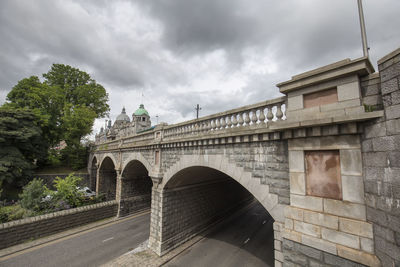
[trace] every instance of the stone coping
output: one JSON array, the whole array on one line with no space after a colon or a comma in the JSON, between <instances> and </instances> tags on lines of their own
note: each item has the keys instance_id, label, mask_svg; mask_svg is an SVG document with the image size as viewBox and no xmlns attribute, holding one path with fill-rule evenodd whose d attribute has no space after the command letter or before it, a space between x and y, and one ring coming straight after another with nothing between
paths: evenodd
<instances>
[{"instance_id":1,"label":"stone coping","mask_svg":"<svg viewBox=\"0 0 400 267\"><path fill-rule=\"evenodd\" d=\"M303 88L308 86L326 81L335 79L339 77L346 76L354 74L363 75L367 75L375 72L375 71L368 57L363 57L353 60L347 59L319 68L294 76L293 76L291 80L280 83L276 85L280 90L280 92L286 94L292 91Z\"/></svg>"},{"instance_id":2,"label":"stone coping","mask_svg":"<svg viewBox=\"0 0 400 267\"><path fill-rule=\"evenodd\" d=\"M380 65L385 62L398 55L399 53L400 55L400 47L390 53L383 57L377 61L378 65Z\"/></svg>"},{"instance_id":3,"label":"stone coping","mask_svg":"<svg viewBox=\"0 0 400 267\"><path fill-rule=\"evenodd\" d=\"M63 216L71 214L73 214L85 211L113 205L117 204L117 200L113 200L111 201L103 202L91 205L84 206L76 208L59 211L41 215L22 219L8 222L0 224L0 229L4 229L31 223L40 221L56 217Z\"/></svg>"}]
</instances>

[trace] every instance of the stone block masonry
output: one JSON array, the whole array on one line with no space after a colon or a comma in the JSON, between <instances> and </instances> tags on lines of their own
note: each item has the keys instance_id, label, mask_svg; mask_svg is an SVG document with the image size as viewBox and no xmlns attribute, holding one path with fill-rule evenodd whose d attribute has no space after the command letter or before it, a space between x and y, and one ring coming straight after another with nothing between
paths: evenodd
<instances>
[{"instance_id":1,"label":"stone block masonry","mask_svg":"<svg viewBox=\"0 0 400 267\"><path fill-rule=\"evenodd\" d=\"M143 195L126 198L120 200L119 205L118 217L122 217L140 211L140 210L149 209L151 205L151 195L149 194L145 194L147 195Z\"/></svg>"},{"instance_id":2,"label":"stone block masonry","mask_svg":"<svg viewBox=\"0 0 400 267\"><path fill-rule=\"evenodd\" d=\"M329 266L352 267L361 267L367 265L360 264L326 252L320 250L306 245L283 238L282 244L282 248L284 255L284 262L283 266Z\"/></svg>"},{"instance_id":3,"label":"stone block masonry","mask_svg":"<svg viewBox=\"0 0 400 267\"><path fill-rule=\"evenodd\" d=\"M365 188L366 212L367 220L373 224L373 232L375 243L374 249L376 254L381 261L383 266L400 266L400 152L400 84L400 48L378 61L379 73L375 78L373 83L365 84L364 89L365 92L376 92L376 87L381 88L383 106L385 113L385 117L364 124L364 132L362 136L363 174Z\"/></svg>"},{"instance_id":4,"label":"stone block masonry","mask_svg":"<svg viewBox=\"0 0 400 267\"><path fill-rule=\"evenodd\" d=\"M151 227L158 231L150 231L149 247L159 254L163 254L182 243L190 239L218 219L227 215L225 214L246 200L251 199L251 195L239 184L232 180L208 183L198 185L188 186L181 188L177 188L166 190L161 194L153 190Z\"/></svg>"},{"instance_id":5,"label":"stone block masonry","mask_svg":"<svg viewBox=\"0 0 400 267\"><path fill-rule=\"evenodd\" d=\"M31 239L38 238L57 233L65 230L71 228L103 219L116 216L118 207L116 200L97 204L52 213L34 217L32 217L21 220L0 224L0 249L15 245Z\"/></svg>"}]
</instances>

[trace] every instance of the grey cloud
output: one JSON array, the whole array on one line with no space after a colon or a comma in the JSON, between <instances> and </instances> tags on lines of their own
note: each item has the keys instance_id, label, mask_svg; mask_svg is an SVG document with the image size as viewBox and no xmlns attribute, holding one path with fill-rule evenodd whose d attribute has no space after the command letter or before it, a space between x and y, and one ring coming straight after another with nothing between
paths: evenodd
<instances>
[{"instance_id":1,"label":"grey cloud","mask_svg":"<svg viewBox=\"0 0 400 267\"><path fill-rule=\"evenodd\" d=\"M150 1L146 0L128 1L51 1L1 0L0 5L0 102L4 101L4 94L22 78L47 72L52 62L69 64L91 73L94 78L105 86L110 95L118 95L111 101L112 114L119 114L125 93L137 96L142 90L151 98L148 103L157 103L165 114L158 114L163 121L174 122L176 113L183 118L195 117L194 105L198 103L203 107L201 114L205 115L279 96L275 83L289 79L293 75L348 57L353 58L361 56L361 45L356 1L342 0L329 1L311 0L305 1L287 0L283 1L245 0L166 0ZM400 38L398 33L400 1L394 0L364 1L365 12L372 62L399 46ZM210 72L218 72L218 79L228 79L240 74L245 76L246 82L233 93L228 93L230 89L210 83L211 88L205 88L200 91L191 90L197 80L208 79ZM256 56L269 58L269 61L255 61L256 67L270 63L276 65L276 71L261 73L251 72L243 74L241 70L250 60L245 52L249 50L256 51ZM226 53L226 62L220 66L198 67L195 58L204 58L218 50ZM154 30L146 27L148 22L160 27L160 37L138 38ZM122 5L137 12L119 14L118 8ZM136 98L128 109L135 109L138 102ZM135 17L135 22L117 20ZM141 26L138 34L134 32L137 26ZM172 90L177 87L187 88L185 90ZM145 103L149 111L153 108ZM118 26L125 27L122 32Z\"/></svg>"}]
</instances>

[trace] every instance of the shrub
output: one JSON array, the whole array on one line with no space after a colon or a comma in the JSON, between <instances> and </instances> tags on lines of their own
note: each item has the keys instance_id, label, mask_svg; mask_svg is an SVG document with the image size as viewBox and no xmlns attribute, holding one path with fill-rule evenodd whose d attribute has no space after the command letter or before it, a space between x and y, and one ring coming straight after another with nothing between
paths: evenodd
<instances>
[{"instance_id":1,"label":"shrub","mask_svg":"<svg viewBox=\"0 0 400 267\"><path fill-rule=\"evenodd\" d=\"M46 195L49 190L47 188L43 183L43 181L44 180L35 178L25 186L23 187L23 191L20 195L19 194L21 207L27 209L34 211L39 211L44 208L43 207L43 202L42 200Z\"/></svg>"},{"instance_id":2,"label":"shrub","mask_svg":"<svg viewBox=\"0 0 400 267\"><path fill-rule=\"evenodd\" d=\"M66 205L64 204L66 204L70 207L77 207L81 205L82 203L83 197L83 193L79 191L78 190L78 186L81 180L81 178L76 176L75 177L73 173L69 175L64 179L57 177L54 181L54 186L57 190L55 194L54 195L54 199L59 203L60 199L61 200L66 203L62 203L60 204L63 204L59 206L65 207Z\"/></svg>"},{"instance_id":3,"label":"shrub","mask_svg":"<svg viewBox=\"0 0 400 267\"><path fill-rule=\"evenodd\" d=\"M35 215L35 213L26 209L25 209L19 205L11 205L13 206L8 206L0 207L0 223L4 223L10 221L22 219L31 216Z\"/></svg>"}]
</instances>

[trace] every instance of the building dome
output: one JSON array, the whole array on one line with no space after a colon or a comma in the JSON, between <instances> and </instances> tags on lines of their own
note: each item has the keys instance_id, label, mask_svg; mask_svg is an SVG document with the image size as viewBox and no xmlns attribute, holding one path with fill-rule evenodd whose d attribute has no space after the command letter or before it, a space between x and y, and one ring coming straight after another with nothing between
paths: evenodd
<instances>
[{"instance_id":1,"label":"building dome","mask_svg":"<svg viewBox=\"0 0 400 267\"><path fill-rule=\"evenodd\" d=\"M149 114L146 109L145 109L143 104L140 104L139 108L135 111L133 115L136 116L141 116L146 115L150 117Z\"/></svg>"},{"instance_id":2,"label":"building dome","mask_svg":"<svg viewBox=\"0 0 400 267\"><path fill-rule=\"evenodd\" d=\"M115 122L119 121L123 121L130 122L130 118L129 117L126 113L124 106L121 113L121 114L118 115Z\"/></svg>"}]
</instances>

